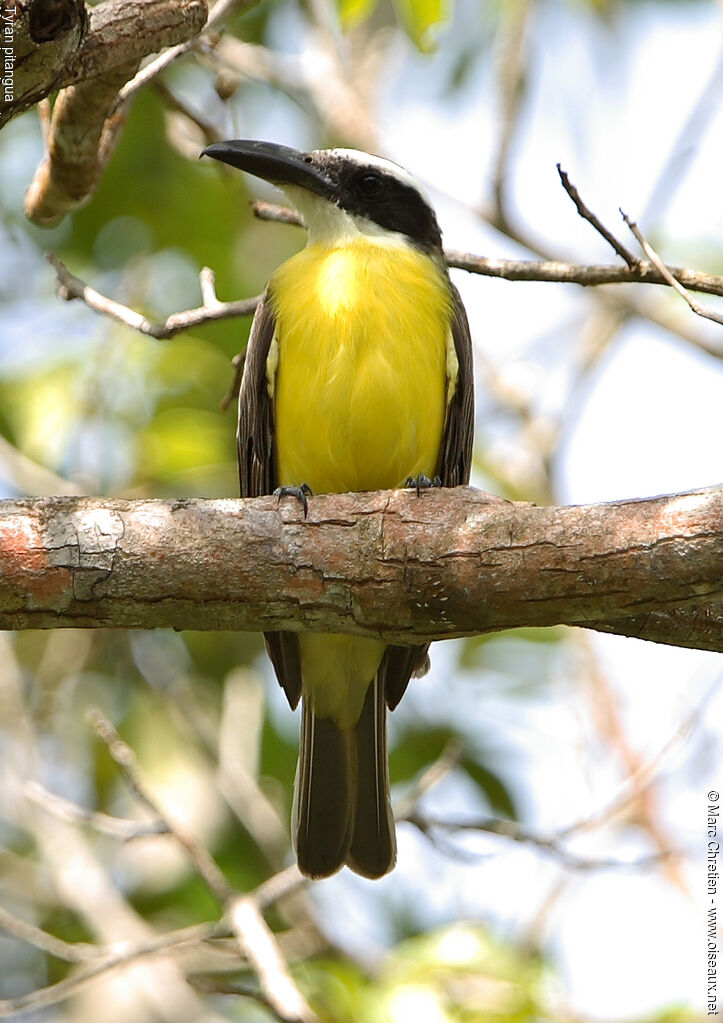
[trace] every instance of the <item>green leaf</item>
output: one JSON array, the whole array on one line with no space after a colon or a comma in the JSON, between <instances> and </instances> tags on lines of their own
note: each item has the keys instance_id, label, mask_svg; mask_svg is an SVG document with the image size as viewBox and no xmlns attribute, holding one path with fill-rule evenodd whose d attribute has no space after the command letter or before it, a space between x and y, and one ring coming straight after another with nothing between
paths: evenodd
<instances>
[{"instance_id":1,"label":"green leaf","mask_svg":"<svg viewBox=\"0 0 723 1023\"><path fill-rule=\"evenodd\" d=\"M337 0L337 5L341 26L345 31L353 29L368 19L374 11L378 5L378 0Z\"/></svg>"},{"instance_id":2,"label":"green leaf","mask_svg":"<svg viewBox=\"0 0 723 1023\"><path fill-rule=\"evenodd\" d=\"M517 812L513 796L500 777L483 765L469 757L465 757L461 765L467 774L484 794L493 812L511 820L517 820Z\"/></svg>"},{"instance_id":3,"label":"green leaf","mask_svg":"<svg viewBox=\"0 0 723 1023\"><path fill-rule=\"evenodd\" d=\"M390 754L390 775L393 783L405 782L417 777L434 762L438 759L449 742L459 738L451 729L441 727L434 729L408 729ZM466 751L459 764L460 769L464 771L483 794L492 812L510 819L516 819L517 813L513 796L502 778L486 763L482 763L478 754L474 757Z\"/></svg>"},{"instance_id":4,"label":"green leaf","mask_svg":"<svg viewBox=\"0 0 723 1023\"><path fill-rule=\"evenodd\" d=\"M457 736L450 728L440 727L441 728L411 729L406 730L390 754L390 771L393 782L410 781L439 757L447 744Z\"/></svg>"},{"instance_id":5,"label":"green leaf","mask_svg":"<svg viewBox=\"0 0 723 1023\"><path fill-rule=\"evenodd\" d=\"M436 48L435 31L439 26L451 19L451 11L453 0L393 0L396 13L399 21L411 39L420 51L426 53L430 52Z\"/></svg>"}]
</instances>

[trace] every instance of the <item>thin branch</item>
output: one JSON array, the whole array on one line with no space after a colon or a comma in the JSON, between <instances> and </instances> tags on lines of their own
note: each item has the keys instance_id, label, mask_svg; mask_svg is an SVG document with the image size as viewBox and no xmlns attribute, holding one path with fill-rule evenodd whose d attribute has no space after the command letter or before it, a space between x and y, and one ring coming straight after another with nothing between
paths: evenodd
<instances>
[{"instance_id":1,"label":"thin branch","mask_svg":"<svg viewBox=\"0 0 723 1023\"><path fill-rule=\"evenodd\" d=\"M589 816L558 832L558 837L564 839L572 835L592 830L608 822L628 809L653 782L660 771L663 763L686 739L703 718L703 712L709 701L718 691L722 683L719 678L710 687L698 703L675 729L659 750L646 761L638 765L636 770L625 779L616 794L606 805L595 811Z\"/></svg>"},{"instance_id":2,"label":"thin branch","mask_svg":"<svg viewBox=\"0 0 723 1023\"><path fill-rule=\"evenodd\" d=\"M721 48L711 74L702 87L670 151L667 159L661 168L646 204L642 217L645 222L659 221L686 177L689 165L699 153L704 135L718 113L720 108L721 87L723 83L723 48Z\"/></svg>"},{"instance_id":3,"label":"thin branch","mask_svg":"<svg viewBox=\"0 0 723 1023\"><path fill-rule=\"evenodd\" d=\"M23 788L28 799L56 818L72 823L82 823L87 824L99 833L112 837L123 842L128 842L139 838L170 833L166 824L157 818L144 822L117 817L83 807L48 790L36 781L30 781Z\"/></svg>"},{"instance_id":4,"label":"thin branch","mask_svg":"<svg viewBox=\"0 0 723 1023\"><path fill-rule=\"evenodd\" d=\"M604 285L637 283L663 285L670 283L654 264L641 260L633 267L613 265L584 265L553 261L540 261L492 259L454 251L446 251L447 265L486 276L501 278L510 281L533 281L572 284L588 287ZM723 296L723 276L684 268L670 267L670 271L677 280L693 290Z\"/></svg>"},{"instance_id":5,"label":"thin branch","mask_svg":"<svg viewBox=\"0 0 723 1023\"><path fill-rule=\"evenodd\" d=\"M98 961L80 969L56 983L35 990L17 998L0 1000L0 1018L6 1018L26 1009L52 1005L76 994L89 983L115 969L136 960L189 945L193 945L218 935L219 929L215 924L199 924L162 935L109 954L102 949Z\"/></svg>"},{"instance_id":6,"label":"thin branch","mask_svg":"<svg viewBox=\"0 0 723 1023\"><path fill-rule=\"evenodd\" d=\"M170 47L146 65L129 81L121 89L118 96L117 105L123 103L165 69L178 58L193 48L201 38L228 16L234 9L246 6L251 0L218 0L213 8L209 11L205 26L194 38Z\"/></svg>"},{"instance_id":7,"label":"thin branch","mask_svg":"<svg viewBox=\"0 0 723 1023\"><path fill-rule=\"evenodd\" d=\"M581 688L585 691L589 701L592 721L597 729L605 747L620 761L627 778L639 778L643 763L642 758L628 734L618 696L593 651L590 633L580 632L576 637L576 644L584 659L579 672ZM667 855L672 843L664 825L659 803L659 794L652 783L652 770L647 783L634 786L631 801L635 803L632 810L641 831L648 835L653 846L662 854L666 854L665 873L674 884L681 888L681 876L677 857ZM586 821L564 829L565 836L584 830Z\"/></svg>"},{"instance_id":8,"label":"thin branch","mask_svg":"<svg viewBox=\"0 0 723 1023\"><path fill-rule=\"evenodd\" d=\"M294 864L274 875L258 886L254 893L255 899L260 909L264 909L296 891L307 884L308 880L299 872L298 865Z\"/></svg>"},{"instance_id":9,"label":"thin branch","mask_svg":"<svg viewBox=\"0 0 723 1023\"><path fill-rule=\"evenodd\" d=\"M519 126L519 116L525 91L527 54L526 43L532 6L528 0L504 6L500 23L500 40L496 62L496 80L500 119L492 181L494 204L493 220L497 228L504 232L509 229L508 192L509 163L515 136Z\"/></svg>"},{"instance_id":10,"label":"thin branch","mask_svg":"<svg viewBox=\"0 0 723 1023\"><path fill-rule=\"evenodd\" d=\"M252 200L251 205L252 213L259 219L265 221L286 224L301 227L305 226L302 218L298 212L292 208L262 200Z\"/></svg>"},{"instance_id":11,"label":"thin branch","mask_svg":"<svg viewBox=\"0 0 723 1023\"><path fill-rule=\"evenodd\" d=\"M636 224L621 209L620 212L623 219L651 262L668 284L676 290L684 299L692 311L699 316L719 324L723 326L723 314L719 314L705 308L691 298L677 275L675 268L668 268L646 239Z\"/></svg>"},{"instance_id":12,"label":"thin branch","mask_svg":"<svg viewBox=\"0 0 723 1023\"><path fill-rule=\"evenodd\" d=\"M272 931L263 918L258 900L254 895L240 895L234 891L205 847L168 818L150 793L139 771L135 753L120 737L114 727L98 709L92 709L88 715L91 725L107 747L111 756L120 767L138 799L147 806L184 848L199 875L225 909L225 920L236 938L241 952L248 960L258 979L264 994L278 1015L284 1020L306 1023L318 1023L294 982Z\"/></svg>"},{"instance_id":13,"label":"thin branch","mask_svg":"<svg viewBox=\"0 0 723 1023\"><path fill-rule=\"evenodd\" d=\"M155 90L161 97L167 106L181 114L195 125L200 131L204 138L207 145L221 140L222 136L217 127L199 111L177 95L160 80L156 80L153 84Z\"/></svg>"},{"instance_id":14,"label":"thin branch","mask_svg":"<svg viewBox=\"0 0 723 1023\"><path fill-rule=\"evenodd\" d=\"M165 321L153 322L138 312L101 294L69 271L58 257L48 251L46 257L55 270L59 285L59 296L66 301L80 299L96 312L110 317L131 328L158 340L168 339L183 331L208 323L229 318L252 315L258 303L258 297L230 302L217 301L170 315ZM205 267L203 272L210 272Z\"/></svg>"},{"instance_id":15,"label":"thin branch","mask_svg":"<svg viewBox=\"0 0 723 1023\"><path fill-rule=\"evenodd\" d=\"M0 905L0 931L4 931L54 957L69 963L77 963L86 961L99 955L97 947L90 944L78 942L74 943L65 941L47 932L12 913Z\"/></svg>"},{"instance_id":16,"label":"thin branch","mask_svg":"<svg viewBox=\"0 0 723 1023\"><path fill-rule=\"evenodd\" d=\"M462 748L459 742L453 739L446 744L438 758L426 769L416 781L411 790L394 804L394 817L396 821L406 820L415 809L424 795L439 784L460 762L463 754Z\"/></svg>"},{"instance_id":17,"label":"thin branch","mask_svg":"<svg viewBox=\"0 0 723 1023\"><path fill-rule=\"evenodd\" d=\"M486 276L500 278L510 281L533 281L576 284L586 287L613 284L639 283L665 285L670 283L654 263L632 259L633 265L623 267L615 264L585 265L553 260L520 260L494 259L455 250L444 250L447 266ZM670 267L669 271L681 283L692 290L723 296L723 276L684 268ZM290 208L260 200L252 202L252 209L256 217L262 220L298 226L304 226L301 217Z\"/></svg>"},{"instance_id":18,"label":"thin branch","mask_svg":"<svg viewBox=\"0 0 723 1023\"><path fill-rule=\"evenodd\" d=\"M503 226L496 224L494 214L479 209L478 215L492 225L503 231L511 239L521 246L541 256L544 262L538 265L545 270L551 269L552 273L536 274L533 263L528 263L533 273L520 276L505 273L493 274L507 279L556 280L556 269L560 268L564 275L559 278L559 283L577 283L585 286L607 284L632 283L668 284L654 265L645 261L638 261L635 272L628 267L610 266L583 267L584 273L579 275L574 264L555 261L541 242L508 223ZM625 316L633 315L649 321L680 338L714 358L723 358L723 347L691 329L688 323L647 298L630 291L621 295L608 290L595 296L597 301L612 306L615 313ZM721 295L723 278L677 268L669 268L680 282L691 289ZM485 269L466 264L461 267L472 272L487 273Z\"/></svg>"},{"instance_id":19,"label":"thin branch","mask_svg":"<svg viewBox=\"0 0 723 1023\"><path fill-rule=\"evenodd\" d=\"M61 495L79 495L85 492L81 485L63 477L28 457L4 437L0 436L0 476L9 482L16 491L26 496Z\"/></svg>"},{"instance_id":20,"label":"thin branch","mask_svg":"<svg viewBox=\"0 0 723 1023\"><path fill-rule=\"evenodd\" d=\"M262 1005L272 1014L275 1019L283 1021L285 1017L281 1016L276 1010L268 998L263 995L261 991L241 984L222 980L215 975L210 976L200 975L191 975L186 979L190 986L200 994L209 995L226 995L238 998L248 998Z\"/></svg>"},{"instance_id":21,"label":"thin branch","mask_svg":"<svg viewBox=\"0 0 723 1023\"><path fill-rule=\"evenodd\" d=\"M226 918L238 940L241 950L245 955L259 980L263 992L280 1019L302 1023L318 1023L317 1018L308 1005L292 978L274 935L262 916L256 899L244 896L235 898L230 905Z\"/></svg>"},{"instance_id":22,"label":"thin branch","mask_svg":"<svg viewBox=\"0 0 723 1023\"><path fill-rule=\"evenodd\" d=\"M232 381L226 394L221 401L219 406L221 411L225 412L233 401L238 397L239 393L245 365L246 351L244 351L236 354L231 361L234 371Z\"/></svg>"},{"instance_id":23,"label":"thin branch","mask_svg":"<svg viewBox=\"0 0 723 1023\"><path fill-rule=\"evenodd\" d=\"M599 219L586 205L581 198L577 189L570 181L568 174L562 169L561 164L557 162L556 167L563 187L575 205L580 216L590 223L593 227L625 262L631 269L635 268L639 261L629 251L602 223Z\"/></svg>"},{"instance_id":24,"label":"thin branch","mask_svg":"<svg viewBox=\"0 0 723 1023\"><path fill-rule=\"evenodd\" d=\"M216 282L215 273L210 267L203 267L200 273L199 278L202 297L204 306L211 308L215 307L221 304L216 293Z\"/></svg>"},{"instance_id":25,"label":"thin branch","mask_svg":"<svg viewBox=\"0 0 723 1023\"><path fill-rule=\"evenodd\" d=\"M252 315L261 296L228 302L206 300L201 306L174 313L162 321L152 321L140 313L102 294L71 272L55 254L48 252L46 257L55 270L58 282L58 294L65 301L80 299L95 311L157 340L169 339L181 332L221 320ZM640 260L633 268L609 265L597 266L584 266L560 262L492 259L448 249L445 254L448 266L473 273L513 281L539 281L576 284L584 286L629 283L665 284L669 282L654 264ZM687 269L669 268L679 282L694 290L723 296L723 277ZM300 218L293 211L267 203L256 202L253 210L260 218L290 224L301 224ZM243 369L242 363L236 363L236 377L221 405L224 409L235 396ZM723 351L698 338L686 338L714 357L723 357ZM654 311L639 310L638 314L656 320ZM673 329L658 317L656 321L669 329ZM202 274L212 272L204 267Z\"/></svg>"},{"instance_id":26,"label":"thin branch","mask_svg":"<svg viewBox=\"0 0 723 1023\"><path fill-rule=\"evenodd\" d=\"M208 852L197 840L180 827L177 822L171 822L149 791L140 774L135 753L120 737L111 723L97 708L88 711L88 719L93 729L106 746L111 756L121 769L138 799L152 812L168 833L172 834L183 847L194 865L197 872L222 905L226 904L233 895L233 890Z\"/></svg>"},{"instance_id":27,"label":"thin branch","mask_svg":"<svg viewBox=\"0 0 723 1023\"><path fill-rule=\"evenodd\" d=\"M147 84L179 57L190 51L196 45L198 36L192 39L176 45L166 50L147 64L130 79L119 91L116 102L117 106L126 101L140 89Z\"/></svg>"},{"instance_id":28,"label":"thin branch","mask_svg":"<svg viewBox=\"0 0 723 1023\"><path fill-rule=\"evenodd\" d=\"M489 817L461 820L446 819L413 812L404 819L428 838L435 829L445 832L478 832L500 836L522 844L531 845L552 856L569 869L577 871L586 871L606 869L643 869L661 862L674 854L673 850L655 854L632 861L627 861L602 857L583 857L571 852L561 844L561 836L557 834L546 835L532 831L514 821Z\"/></svg>"}]
</instances>

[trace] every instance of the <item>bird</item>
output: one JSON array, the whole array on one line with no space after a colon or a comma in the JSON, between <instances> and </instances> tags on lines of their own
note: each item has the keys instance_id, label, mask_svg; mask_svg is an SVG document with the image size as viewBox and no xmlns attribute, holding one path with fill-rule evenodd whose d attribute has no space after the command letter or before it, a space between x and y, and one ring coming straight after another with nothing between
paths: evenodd
<instances>
[{"instance_id":1,"label":"bird","mask_svg":"<svg viewBox=\"0 0 723 1023\"><path fill-rule=\"evenodd\" d=\"M308 234L306 246L276 269L259 301L251 327L240 388L237 442L241 496L295 494L307 510L308 495L414 487L464 485L470 477L474 417L472 347L466 311L447 270L436 213L424 188L402 166L372 154L341 148L300 151L272 142L235 139L211 144L201 153L281 188L300 216ZM377 879L392 871L396 861L396 837L390 798L386 717L399 703L412 676L423 675L429 665L428 644L401 646L375 638L323 633L265 632L266 650L292 710L302 703L299 753L292 816L292 839L300 872L312 879L329 877L345 865L364 878Z\"/></svg>"}]
</instances>

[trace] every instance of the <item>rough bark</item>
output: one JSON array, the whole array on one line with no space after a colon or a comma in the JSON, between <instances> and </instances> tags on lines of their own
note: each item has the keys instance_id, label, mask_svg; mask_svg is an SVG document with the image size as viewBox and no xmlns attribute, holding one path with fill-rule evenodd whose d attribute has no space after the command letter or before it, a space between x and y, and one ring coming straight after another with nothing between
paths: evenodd
<instances>
[{"instance_id":1,"label":"rough bark","mask_svg":"<svg viewBox=\"0 0 723 1023\"><path fill-rule=\"evenodd\" d=\"M543 507L507 502L468 488L427 492L388 491L312 498L307 521L294 499L223 500L141 501L65 497L0 502L0 628L114 627L247 630L304 629L378 635L398 643L475 634L522 626L576 625L673 644L715 650L723 650L723 487L672 496L578 507Z\"/></svg>"},{"instance_id":2,"label":"rough bark","mask_svg":"<svg viewBox=\"0 0 723 1023\"><path fill-rule=\"evenodd\" d=\"M93 196L126 122L129 109L126 103L111 114L121 86L137 71L138 63L116 68L90 81L66 88L60 94L54 106L45 157L37 169L26 195L25 210L28 219L40 226L49 227L57 225L66 214L86 204Z\"/></svg>"},{"instance_id":3,"label":"rough bark","mask_svg":"<svg viewBox=\"0 0 723 1023\"><path fill-rule=\"evenodd\" d=\"M5 77L8 81L0 93L0 127L13 116L26 110L57 88L65 70L82 48L88 32L89 17L83 0L18 0L17 4L10 0L0 0L3 54L10 59L5 62Z\"/></svg>"},{"instance_id":4,"label":"rough bark","mask_svg":"<svg viewBox=\"0 0 723 1023\"><path fill-rule=\"evenodd\" d=\"M205 0L109 0L88 11L80 0L1 0L2 11L12 17L13 79L12 100L6 101L0 92L0 127L17 114L27 109L58 88L95 78L138 63L146 56L193 37L201 31L206 20L207 8Z\"/></svg>"},{"instance_id":5,"label":"rough bark","mask_svg":"<svg viewBox=\"0 0 723 1023\"><path fill-rule=\"evenodd\" d=\"M14 38L15 67L10 74L11 88L0 95L0 125L48 94L51 90L64 86L55 103L46 138L47 153L38 168L26 195L25 210L28 219L44 227L57 225L67 213L85 204L93 195L123 129L128 112L128 103L118 103L119 91L135 74L143 57L155 51L198 36L207 19L206 0L106 0L87 14L84 5L66 0L31 0L12 9L20 13ZM43 32L31 31L41 6ZM52 25L58 25L51 34L50 7L55 15Z\"/></svg>"}]
</instances>

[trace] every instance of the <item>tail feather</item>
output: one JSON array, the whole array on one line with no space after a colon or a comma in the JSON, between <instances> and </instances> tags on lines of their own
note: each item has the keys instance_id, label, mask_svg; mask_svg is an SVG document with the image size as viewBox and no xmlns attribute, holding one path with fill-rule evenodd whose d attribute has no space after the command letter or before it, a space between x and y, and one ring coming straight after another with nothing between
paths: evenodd
<instances>
[{"instance_id":1,"label":"tail feather","mask_svg":"<svg viewBox=\"0 0 723 1023\"><path fill-rule=\"evenodd\" d=\"M386 734L386 706L382 684L378 674L368 689L360 718L353 731L356 749L356 796L353 814L353 829L346 863L355 872L369 878L381 877L393 868L396 860L396 839L390 799Z\"/></svg>"},{"instance_id":2,"label":"tail feather","mask_svg":"<svg viewBox=\"0 0 723 1023\"><path fill-rule=\"evenodd\" d=\"M393 869L396 858L396 841L390 801L386 740L386 707L381 680L377 677L369 686L359 720L353 728L343 730L331 718L321 718L315 715L308 700L302 699L302 719L299 760L296 778L292 830L299 869L310 878L323 878L332 875L346 863L355 872L368 878L379 878Z\"/></svg>"},{"instance_id":3,"label":"tail feather","mask_svg":"<svg viewBox=\"0 0 723 1023\"><path fill-rule=\"evenodd\" d=\"M302 722L292 822L292 831L299 869L306 875L313 878L327 877L336 872L344 863L351 838L355 765L355 759L352 744L353 732L340 729L333 720L320 718L313 714L309 701L304 699L302 703Z\"/></svg>"}]
</instances>

